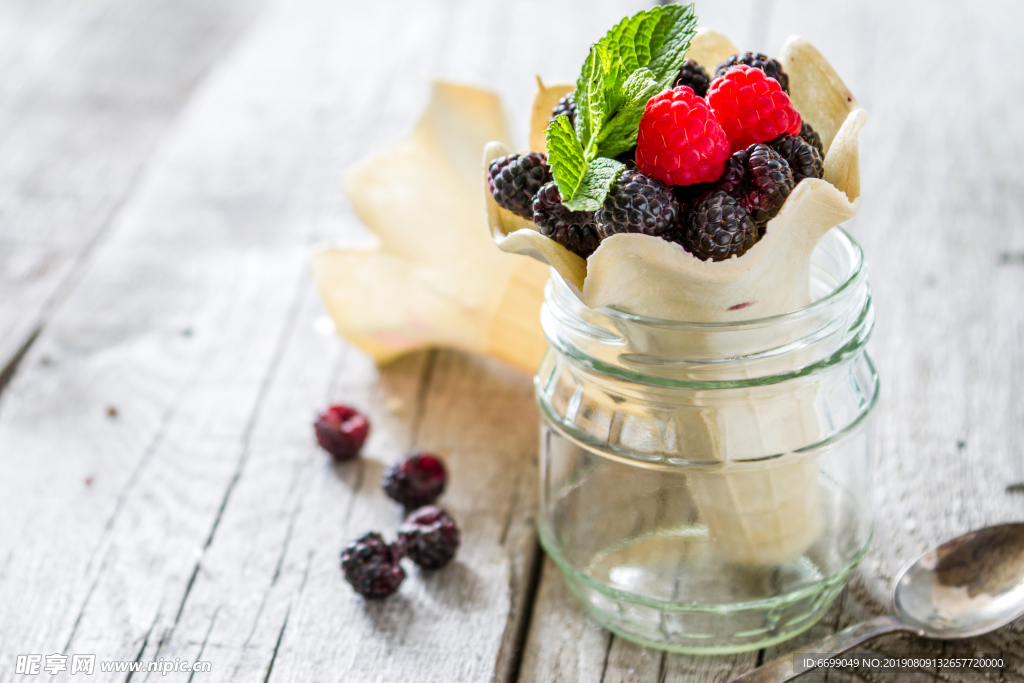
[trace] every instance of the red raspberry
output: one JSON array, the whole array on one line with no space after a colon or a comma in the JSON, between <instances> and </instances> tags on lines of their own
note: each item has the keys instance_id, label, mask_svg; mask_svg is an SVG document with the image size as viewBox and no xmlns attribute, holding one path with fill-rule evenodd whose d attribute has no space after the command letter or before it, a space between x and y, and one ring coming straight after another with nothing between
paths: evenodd
<instances>
[{"instance_id":1,"label":"red raspberry","mask_svg":"<svg viewBox=\"0 0 1024 683\"><path fill-rule=\"evenodd\" d=\"M648 101L639 125L636 160L639 171L670 185L687 185L717 180L729 155L729 145L724 130L711 114L705 101L696 95L689 86L680 86L663 92Z\"/></svg>"},{"instance_id":2,"label":"red raspberry","mask_svg":"<svg viewBox=\"0 0 1024 683\"><path fill-rule=\"evenodd\" d=\"M798 135L801 129L801 118L787 95L776 80L767 76L759 69L744 65L740 65L732 68L712 82L707 98L711 110L729 138L732 153L753 144L770 141L784 133Z\"/></svg>"}]
</instances>

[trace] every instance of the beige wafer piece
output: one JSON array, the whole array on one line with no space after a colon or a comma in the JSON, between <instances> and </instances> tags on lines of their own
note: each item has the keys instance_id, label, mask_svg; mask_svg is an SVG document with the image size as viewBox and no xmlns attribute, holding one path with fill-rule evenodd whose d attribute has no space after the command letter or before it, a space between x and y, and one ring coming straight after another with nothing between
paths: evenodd
<instances>
[{"instance_id":1,"label":"beige wafer piece","mask_svg":"<svg viewBox=\"0 0 1024 683\"><path fill-rule=\"evenodd\" d=\"M313 279L338 332L382 363L409 351L434 346L446 346L495 356L529 373L534 372L546 347L538 314L549 269L535 261L517 258L494 249L490 236L484 233L479 188L481 173L479 151L488 140L507 137L499 98L485 90L436 81L425 112L411 135L383 152L358 164L345 178L345 190L352 207L377 240L377 246L322 247L312 258Z\"/></svg>"}]
</instances>

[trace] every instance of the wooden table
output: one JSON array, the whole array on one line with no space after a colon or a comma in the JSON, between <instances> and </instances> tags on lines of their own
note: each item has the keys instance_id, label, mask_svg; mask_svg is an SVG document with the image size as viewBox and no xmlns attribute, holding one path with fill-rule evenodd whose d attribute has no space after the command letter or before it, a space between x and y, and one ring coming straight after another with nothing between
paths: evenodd
<instances>
[{"instance_id":1,"label":"wooden table","mask_svg":"<svg viewBox=\"0 0 1024 683\"><path fill-rule=\"evenodd\" d=\"M338 189L347 166L402 137L420 115L432 76L489 86L505 97L514 132L523 140L535 72L555 81L574 78L587 44L643 2L505 0L4 0L0 5L0 621L0 682L37 679L14 673L18 654L97 654L100 660L210 660L213 670L195 681L722 681L790 648L887 609L887 585L904 560L971 527L1024 518L1024 115L1024 71L1013 60L1024 18L1021 2L701 1L700 22L726 31L741 47L774 52L789 34L802 34L824 51L871 114L863 136L863 208L851 228L866 250L878 318L871 349L884 385L877 414L874 543L855 580L820 625L797 641L766 652L716 658L667 655L617 639L588 622L536 542L537 419L530 378L487 360L443 350L414 354L379 370L358 350L324 332L324 313L307 272L313 244L367 235ZM399 515L377 486L382 468L413 448L443 453L454 479L443 501L462 525L465 541L454 566L426 577L413 570L398 596L366 604L342 580L337 557L345 541L375 527L392 534ZM361 462L335 468L312 441L311 416L331 400L364 407L374 427ZM1007 666L986 680L1024 681L1024 622L955 646L893 635L871 645L881 653L1001 653ZM927 670L897 673L863 669L812 673L805 680L984 680L983 673ZM192 680L182 672L153 680Z\"/></svg>"}]
</instances>

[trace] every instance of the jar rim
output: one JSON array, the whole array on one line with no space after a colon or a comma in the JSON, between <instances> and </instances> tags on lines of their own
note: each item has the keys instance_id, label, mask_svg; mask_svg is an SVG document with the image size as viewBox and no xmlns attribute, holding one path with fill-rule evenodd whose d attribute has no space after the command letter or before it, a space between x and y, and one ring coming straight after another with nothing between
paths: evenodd
<instances>
[{"instance_id":1,"label":"jar rim","mask_svg":"<svg viewBox=\"0 0 1024 683\"><path fill-rule=\"evenodd\" d=\"M856 288L866 277L866 272L863 251L858 242L841 226L833 228L843 238L837 243L849 252L851 263L850 274L829 293L801 308L785 313L739 321L719 322L695 322L674 320L634 314L611 306L607 306L592 310L613 319L629 323L684 331L689 330L714 330L718 331L752 329L784 323L813 315L822 309L826 308L846 293ZM567 283L552 269L551 281L565 293L571 295L578 300L577 296L571 292Z\"/></svg>"}]
</instances>

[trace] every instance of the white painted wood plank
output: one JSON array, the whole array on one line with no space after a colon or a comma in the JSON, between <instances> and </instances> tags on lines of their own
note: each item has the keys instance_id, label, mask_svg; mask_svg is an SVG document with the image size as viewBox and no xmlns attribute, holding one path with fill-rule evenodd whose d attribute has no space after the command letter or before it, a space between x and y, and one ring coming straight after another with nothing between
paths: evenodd
<instances>
[{"instance_id":1,"label":"white painted wood plank","mask_svg":"<svg viewBox=\"0 0 1024 683\"><path fill-rule=\"evenodd\" d=\"M384 146L412 126L428 88L420 67L453 77L487 79L498 63L473 22L482 16L496 32L502 12L442 12L448 3L408 3L355 11L351 5L314 1L276 4L200 89L77 288L41 337L0 405L0 447L26 455L3 498L7 518L0 600L35 602L1 627L13 651L93 652L112 659L199 652L242 681L265 676L276 651L274 676L298 676L308 666L377 677L357 663L322 655L330 627L344 629L379 658L394 642L352 627L365 608L341 580L336 557L347 537L395 513L374 485L384 460L398 457L399 446L373 451L402 434L401 420L390 424L371 401L371 417L382 431L370 441L364 476L327 471L309 436L309 414L331 395L356 399L379 381L360 356L347 357L340 372L352 388L324 390L324 364L308 331L315 306L305 273L305 245L316 239L362 234L339 196L337 181L352 159ZM464 527L466 543L452 583L441 574L407 588L423 606L417 616L419 643L396 671L433 662L439 676L455 670L506 680L519 659L516 650L534 553L536 415L528 377L453 354L438 355L419 445L447 450L455 482L446 500ZM413 358L412 373L394 369L404 400L417 415L419 375ZM471 658L458 659L467 618L480 646ZM445 40L462 56L478 49L478 58L443 67ZM368 487L356 502L335 495L358 478ZM467 43L442 30L451 15L466 28ZM352 511L351 533L331 519L338 506ZM408 620L399 595L384 619ZM282 430L284 404L305 417ZM531 92L536 61L524 67L522 91ZM305 513L307 480L323 489ZM331 600L341 600L346 612L316 615ZM300 464L281 456L278 439L291 444ZM106 416L106 405L118 405L116 420Z\"/></svg>"},{"instance_id":2,"label":"white painted wood plank","mask_svg":"<svg viewBox=\"0 0 1024 683\"><path fill-rule=\"evenodd\" d=\"M769 658L887 609L887 585L903 562L931 545L976 526L1022 517L1024 462L1019 445L1024 439L1024 317L1014 295L1024 290L1024 236L1021 192L1013 169L1022 152L1020 137L1008 133L1024 124L1019 72L1001 81L992 65L1013 41L1021 7L1008 3L990 3L984 7L939 2L923 12L914 3L858 2L817 3L799 0L769 3L698 2L699 23L725 31L741 48L775 53L788 35L802 35L823 50L870 113L861 138L864 185L861 214L851 227L867 253L878 318L871 349L884 385L878 413L875 542L856 580L821 624L800 639L765 652ZM545 566L523 668L523 680L599 680L619 677L606 639L582 636L573 611L579 612L564 589L549 586L562 578ZM725 680L726 673L696 674L696 658L668 656L659 679L638 647L625 672L639 680ZM1006 681L1023 677L1024 625L1018 623L962 647L1009 654ZM889 636L873 645L880 652L951 652L955 649L904 636ZM860 673L871 680L912 680L909 674ZM806 680L854 680L834 671L806 676ZM956 673L942 672L942 680L974 680ZM739 673L753 665L752 656L728 673Z\"/></svg>"},{"instance_id":3,"label":"white painted wood plank","mask_svg":"<svg viewBox=\"0 0 1024 683\"><path fill-rule=\"evenodd\" d=\"M233 0L170 2L68 2L64 0L8 1L0 3L0 359L2 369L50 313L75 280L91 245L109 228L111 219L137 180L147 158L209 66L227 50L261 4Z\"/></svg>"},{"instance_id":4,"label":"white painted wood plank","mask_svg":"<svg viewBox=\"0 0 1024 683\"><path fill-rule=\"evenodd\" d=\"M789 34L802 34L824 51L870 113L862 138L863 207L852 228L867 256L877 315L875 333L869 349L881 375L882 390L878 413L874 498L876 522L872 548L841 604L824 623L796 641L767 651L768 658L801 646L812 639L888 610L889 583L904 563L931 546L975 527L1022 518L1024 498L1012 486L1024 480L1024 403L1024 314L1015 299L1024 288L1024 269L1014 256L1024 252L1024 202L1013 169L1024 150L1021 138L1006 133L1024 124L1024 81L1021 74L988 68L1017 39L1014 27L1024 18L1019 3L992 3L971 6L952 2L932 3L925 13L911 3L834 3L826 13L809 1L779 0L769 32L775 45ZM905 636L884 637L869 646L879 653L931 653L978 652L1005 653L1004 680L1024 680L1024 624L1016 623L988 637L943 644ZM908 672L833 672L810 675L806 680L914 680ZM942 671L941 680L978 680L978 673ZM917 673L917 680L932 680L932 674ZM933 66L941 59L945 65L941 74Z\"/></svg>"}]
</instances>

